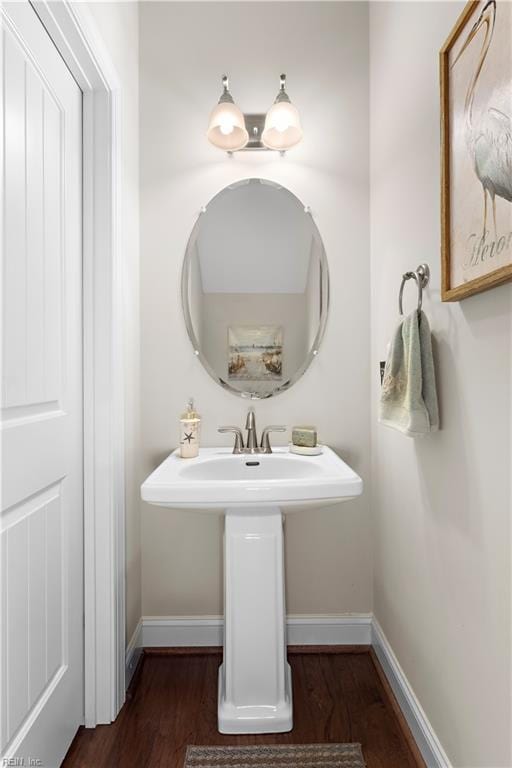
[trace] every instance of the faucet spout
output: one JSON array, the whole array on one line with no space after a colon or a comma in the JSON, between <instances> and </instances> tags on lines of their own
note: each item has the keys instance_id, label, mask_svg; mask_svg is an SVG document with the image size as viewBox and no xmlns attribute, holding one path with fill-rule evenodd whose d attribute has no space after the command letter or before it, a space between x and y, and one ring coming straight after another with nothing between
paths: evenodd
<instances>
[{"instance_id":1,"label":"faucet spout","mask_svg":"<svg viewBox=\"0 0 512 768\"><path fill-rule=\"evenodd\" d=\"M258 453L258 444L256 426L255 413L253 408L250 408L247 414L246 423L245 427L247 431L247 438L246 443L248 453Z\"/></svg>"}]
</instances>

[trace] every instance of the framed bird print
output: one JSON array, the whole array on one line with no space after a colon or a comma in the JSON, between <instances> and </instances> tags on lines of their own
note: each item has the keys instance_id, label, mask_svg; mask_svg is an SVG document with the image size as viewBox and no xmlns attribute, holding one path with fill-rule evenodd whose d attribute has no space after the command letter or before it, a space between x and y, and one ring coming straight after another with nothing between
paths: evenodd
<instances>
[{"instance_id":1,"label":"framed bird print","mask_svg":"<svg viewBox=\"0 0 512 768\"><path fill-rule=\"evenodd\" d=\"M512 3L507 0L471 0L466 6L440 53L442 173L442 301L457 301L512 279Z\"/></svg>"}]
</instances>

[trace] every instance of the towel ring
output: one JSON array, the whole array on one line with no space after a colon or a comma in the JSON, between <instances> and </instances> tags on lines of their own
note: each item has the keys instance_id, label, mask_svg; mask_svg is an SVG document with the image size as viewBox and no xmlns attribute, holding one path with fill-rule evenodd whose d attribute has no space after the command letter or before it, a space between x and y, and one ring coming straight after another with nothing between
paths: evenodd
<instances>
[{"instance_id":1,"label":"towel ring","mask_svg":"<svg viewBox=\"0 0 512 768\"><path fill-rule=\"evenodd\" d=\"M428 284L430 279L430 270L428 264L424 263L417 267L416 271L410 271L403 274L399 294L399 314L403 316L403 292L406 281L413 278L416 282L418 290L418 297L417 312L421 311L422 306L423 290Z\"/></svg>"}]
</instances>

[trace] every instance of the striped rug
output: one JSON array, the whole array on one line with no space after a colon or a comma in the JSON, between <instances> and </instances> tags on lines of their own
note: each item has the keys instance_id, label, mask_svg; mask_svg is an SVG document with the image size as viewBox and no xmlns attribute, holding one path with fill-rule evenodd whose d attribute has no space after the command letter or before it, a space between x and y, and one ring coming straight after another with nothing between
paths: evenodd
<instances>
[{"instance_id":1,"label":"striped rug","mask_svg":"<svg viewBox=\"0 0 512 768\"><path fill-rule=\"evenodd\" d=\"M184 768L365 768L365 764L359 744L311 744L307 745L263 745L243 747L231 746L188 746L186 756Z\"/></svg>"}]
</instances>

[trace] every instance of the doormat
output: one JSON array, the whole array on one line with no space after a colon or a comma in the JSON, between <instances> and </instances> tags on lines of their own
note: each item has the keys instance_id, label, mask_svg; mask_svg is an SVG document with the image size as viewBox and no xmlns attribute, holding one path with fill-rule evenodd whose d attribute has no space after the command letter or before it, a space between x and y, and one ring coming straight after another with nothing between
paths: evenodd
<instances>
[{"instance_id":1,"label":"doormat","mask_svg":"<svg viewBox=\"0 0 512 768\"><path fill-rule=\"evenodd\" d=\"M242 747L234 746L188 746L186 755L184 768L366 768L362 753L360 744L309 744L307 745L263 745Z\"/></svg>"}]
</instances>

